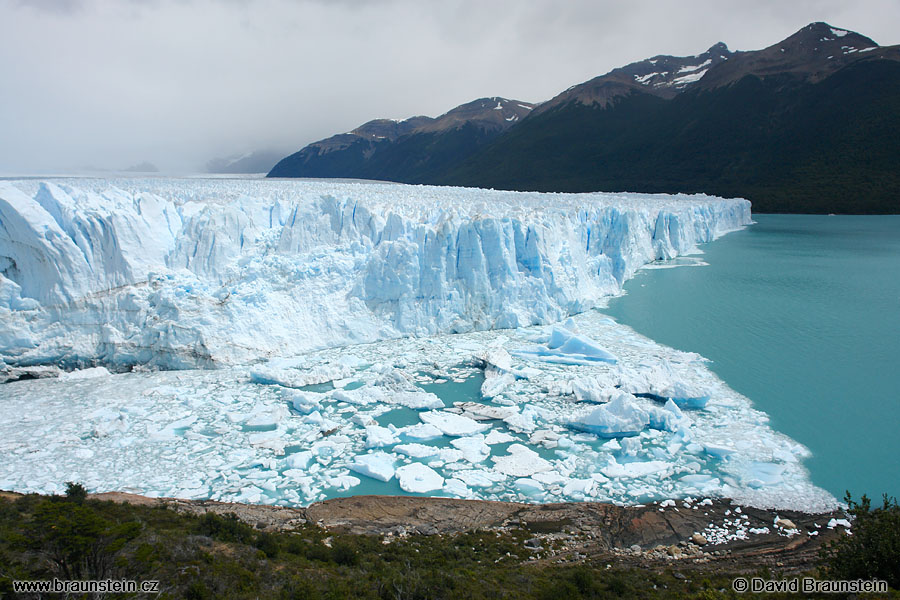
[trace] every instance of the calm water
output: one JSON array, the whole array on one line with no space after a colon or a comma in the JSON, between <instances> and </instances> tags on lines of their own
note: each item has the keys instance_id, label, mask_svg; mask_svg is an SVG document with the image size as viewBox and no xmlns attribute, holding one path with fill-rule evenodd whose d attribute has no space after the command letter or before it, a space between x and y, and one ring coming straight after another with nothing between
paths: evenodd
<instances>
[{"instance_id":1,"label":"calm water","mask_svg":"<svg viewBox=\"0 0 900 600\"><path fill-rule=\"evenodd\" d=\"M844 216L754 215L757 224L704 247L706 266L643 271L625 285L628 295L612 300L606 313L658 342L684 350L697 352L713 361L709 366L731 387L752 399L756 407L771 415L771 426L807 446L814 455L807 463L814 482L841 499L848 488L857 498L862 492L879 499L884 492L900 497L900 216Z\"/></svg>"}]
</instances>

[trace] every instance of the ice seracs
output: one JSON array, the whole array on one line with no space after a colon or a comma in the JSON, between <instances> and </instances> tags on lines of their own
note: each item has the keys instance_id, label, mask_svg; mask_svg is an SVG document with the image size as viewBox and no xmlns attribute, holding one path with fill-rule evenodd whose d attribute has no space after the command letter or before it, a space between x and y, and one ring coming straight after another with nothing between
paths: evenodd
<instances>
[{"instance_id":1,"label":"ice seracs","mask_svg":"<svg viewBox=\"0 0 900 600\"><path fill-rule=\"evenodd\" d=\"M537 194L466 189L336 182L134 179L110 180L75 179L40 182L29 180L0 182L0 311L5 327L0 336L0 359L12 367L62 363L67 368L100 364L118 369L139 365L179 368L221 366L382 339L552 323L595 306L601 297L620 291L622 282L648 261L671 258L750 222L749 202L709 197L613 194ZM347 377L322 364L323 372L296 373L291 369L254 369L257 380L298 387ZM575 333L547 349L546 358L592 361L611 358ZM485 398L500 392L502 381L485 387Z\"/></svg>"}]
</instances>

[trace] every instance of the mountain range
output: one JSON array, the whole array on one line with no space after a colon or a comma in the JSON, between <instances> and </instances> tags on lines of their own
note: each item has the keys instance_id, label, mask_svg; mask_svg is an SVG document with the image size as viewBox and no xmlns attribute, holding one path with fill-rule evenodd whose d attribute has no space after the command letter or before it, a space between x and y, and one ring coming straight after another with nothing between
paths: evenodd
<instances>
[{"instance_id":1,"label":"mountain range","mask_svg":"<svg viewBox=\"0 0 900 600\"><path fill-rule=\"evenodd\" d=\"M849 213L900 213L900 46L882 47L861 34L814 22L779 43L758 51L734 52L721 42L692 57L657 56L628 65L572 87L540 104L500 98L483 98L458 107L437 118L415 117L403 121L373 120L352 131L314 143L279 161L269 173L269 177L339 177L518 190L578 192L608 191L705 193L748 198L757 212Z\"/></svg>"}]
</instances>

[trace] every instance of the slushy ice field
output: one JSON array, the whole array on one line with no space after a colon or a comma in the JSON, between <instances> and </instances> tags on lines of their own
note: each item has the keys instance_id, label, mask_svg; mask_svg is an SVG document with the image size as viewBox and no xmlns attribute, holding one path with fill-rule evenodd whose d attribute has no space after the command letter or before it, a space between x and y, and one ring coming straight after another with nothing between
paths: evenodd
<instances>
[{"instance_id":1,"label":"slushy ice field","mask_svg":"<svg viewBox=\"0 0 900 600\"><path fill-rule=\"evenodd\" d=\"M754 505L815 510L835 507L834 497L810 483L803 461L809 451L767 425L767 417L710 372L701 356L656 344L594 310L640 268L678 264L700 244L751 223L749 202L696 195L546 194L349 182L169 179L0 181L0 373L7 382L0 389L0 489L53 493L78 480L94 491L116 490L158 496L294 505L351 494L413 494L537 502L597 500L633 504L678 497L727 497Z\"/></svg>"}]
</instances>

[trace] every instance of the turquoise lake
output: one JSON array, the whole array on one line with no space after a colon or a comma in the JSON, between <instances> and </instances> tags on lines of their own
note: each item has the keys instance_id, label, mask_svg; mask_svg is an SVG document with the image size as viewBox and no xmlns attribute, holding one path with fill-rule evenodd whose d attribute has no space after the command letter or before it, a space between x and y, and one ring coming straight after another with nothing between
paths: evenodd
<instances>
[{"instance_id":1,"label":"turquoise lake","mask_svg":"<svg viewBox=\"0 0 900 600\"><path fill-rule=\"evenodd\" d=\"M708 357L711 369L733 388L751 399L756 407L770 415L772 427L809 447L814 456L806 462L814 482L841 499L848 488L857 499L863 492L879 501L883 492L900 497L900 236L900 216L753 215L756 224L704 246L702 259L710 266L644 270L624 285L628 294L611 300L605 313L658 342Z\"/></svg>"}]
</instances>

